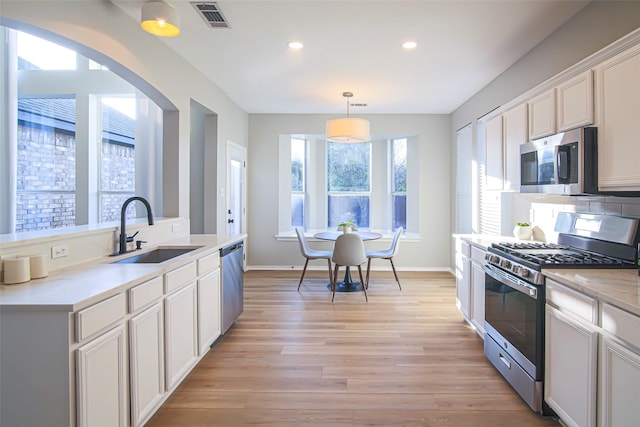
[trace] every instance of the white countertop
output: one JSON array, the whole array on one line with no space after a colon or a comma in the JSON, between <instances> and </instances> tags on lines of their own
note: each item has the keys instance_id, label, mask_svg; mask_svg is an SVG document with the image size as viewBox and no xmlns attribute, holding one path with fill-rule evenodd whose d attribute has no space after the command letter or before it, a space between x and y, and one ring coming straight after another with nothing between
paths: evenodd
<instances>
[{"instance_id":1,"label":"white countertop","mask_svg":"<svg viewBox=\"0 0 640 427\"><path fill-rule=\"evenodd\" d=\"M106 257L102 260L77 265L52 272L45 278L32 280L26 283L11 285L0 285L0 310L43 311L77 311L152 278L196 259L207 253L212 252L228 244L245 239L246 235L193 235L164 242L156 246L146 248L142 250L116 257ZM201 246L203 247L163 262L154 264L114 264L115 261L152 250L158 247Z\"/></svg>"}]
</instances>

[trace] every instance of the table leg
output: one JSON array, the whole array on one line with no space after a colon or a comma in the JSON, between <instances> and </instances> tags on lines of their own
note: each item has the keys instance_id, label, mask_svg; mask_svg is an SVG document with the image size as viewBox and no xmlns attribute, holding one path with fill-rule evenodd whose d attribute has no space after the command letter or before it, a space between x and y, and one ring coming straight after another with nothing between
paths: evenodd
<instances>
[{"instance_id":1,"label":"table leg","mask_svg":"<svg viewBox=\"0 0 640 427\"><path fill-rule=\"evenodd\" d=\"M351 277L350 266L346 266L345 275L343 281L337 283L336 292L358 292L362 291L362 284L359 282L354 282ZM326 287L330 290L332 289L332 285L330 284Z\"/></svg>"}]
</instances>

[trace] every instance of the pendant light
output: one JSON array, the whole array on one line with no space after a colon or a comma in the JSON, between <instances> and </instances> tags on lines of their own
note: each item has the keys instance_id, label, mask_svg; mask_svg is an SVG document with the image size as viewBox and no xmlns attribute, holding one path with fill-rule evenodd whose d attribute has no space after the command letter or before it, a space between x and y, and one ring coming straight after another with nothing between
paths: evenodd
<instances>
[{"instance_id":1,"label":"pendant light","mask_svg":"<svg viewBox=\"0 0 640 427\"><path fill-rule=\"evenodd\" d=\"M349 117L349 100L354 94L350 92L343 92L343 97L347 98L347 118L334 119L326 121L326 139L331 142L348 143L360 143L370 141L370 124L368 120Z\"/></svg>"},{"instance_id":2,"label":"pendant light","mask_svg":"<svg viewBox=\"0 0 640 427\"><path fill-rule=\"evenodd\" d=\"M179 22L179 17L176 11L171 5L159 0L150 0L143 5L141 11L141 27L146 31L154 35L162 37L174 37L180 35Z\"/></svg>"}]
</instances>

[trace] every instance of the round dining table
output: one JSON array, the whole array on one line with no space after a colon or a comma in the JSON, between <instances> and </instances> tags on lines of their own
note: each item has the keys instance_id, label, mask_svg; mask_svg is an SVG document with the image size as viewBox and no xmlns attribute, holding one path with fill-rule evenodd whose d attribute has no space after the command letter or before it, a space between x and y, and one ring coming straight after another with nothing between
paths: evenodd
<instances>
[{"instance_id":1,"label":"round dining table","mask_svg":"<svg viewBox=\"0 0 640 427\"><path fill-rule=\"evenodd\" d=\"M355 292L362 291L362 284L359 282L354 282L351 277L350 266L346 266L345 275L343 281L336 283L336 292ZM344 232L340 231L325 231L314 234L313 237L318 239L335 241ZM367 231L354 231L351 233L357 234L361 237L363 241L380 239L383 234ZM333 288L331 283L326 287L330 290Z\"/></svg>"}]
</instances>

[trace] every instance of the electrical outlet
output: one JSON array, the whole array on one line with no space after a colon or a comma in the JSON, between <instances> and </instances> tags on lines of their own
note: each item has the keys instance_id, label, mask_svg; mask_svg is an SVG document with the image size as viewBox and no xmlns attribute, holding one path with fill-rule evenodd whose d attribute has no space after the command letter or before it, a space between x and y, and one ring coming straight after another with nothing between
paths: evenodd
<instances>
[{"instance_id":1,"label":"electrical outlet","mask_svg":"<svg viewBox=\"0 0 640 427\"><path fill-rule=\"evenodd\" d=\"M51 258L54 259L58 258L67 257L68 255L68 245L59 245L57 246L52 246L51 249Z\"/></svg>"},{"instance_id":2,"label":"electrical outlet","mask_svg":"<svg viewBox=\"0 0 640 427\"><path fill-rule=\"evenodd\" d=\"M180 231L180 225L179 223L176 223L172 224L172 232L174 232L175 233Z\"/></svg>"}]
</instances>

